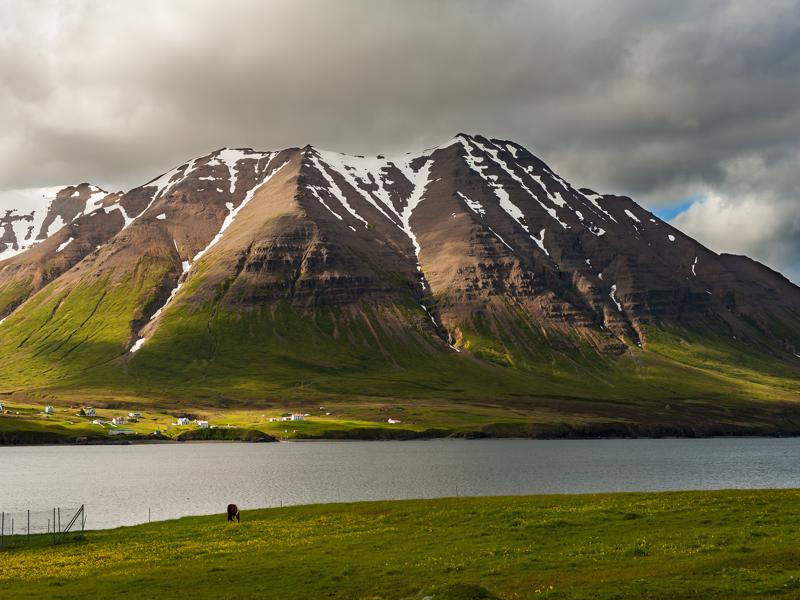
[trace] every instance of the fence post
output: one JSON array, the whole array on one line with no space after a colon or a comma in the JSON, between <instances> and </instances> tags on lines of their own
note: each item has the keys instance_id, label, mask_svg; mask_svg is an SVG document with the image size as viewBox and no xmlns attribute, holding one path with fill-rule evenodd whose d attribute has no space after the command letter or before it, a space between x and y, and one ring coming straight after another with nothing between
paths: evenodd
<instances>
[{"instance_id":1,"label":"fence post","mask_svg":"<svg viewBox=\"0 0 800 600\"><path fill-rule=\"evenodd\" d=\"M0 513L0 548L2 548L4 543L4 512Z\"/></svg>"},{"instance_id":2,"label":"fence post","mask_svg":"<svg viewBox=\"0 0 800 600\"><path fill-rule=\"evenodd\" d=\"M56 509L54 506L53 511L53 526L52 530L53 536L53 542L55 545L56 535Z\"/></svg>"},{"instance_id":3,"label":"fence post","mask_svg":"<svg viewBox=\"0 0 800 600\"><path fill-rule=\"evenodd\" d=\"M27 512L27 539L29 545L30 543L30 509L28 509Z\"/></svg>"}]
</instances>

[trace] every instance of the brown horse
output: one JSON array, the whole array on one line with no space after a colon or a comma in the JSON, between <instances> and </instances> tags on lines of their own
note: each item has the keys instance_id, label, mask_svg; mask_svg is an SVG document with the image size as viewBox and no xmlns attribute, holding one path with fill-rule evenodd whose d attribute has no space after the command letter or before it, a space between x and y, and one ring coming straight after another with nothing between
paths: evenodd
<instances>
[{"instance_id":1,"label":"brown horse","mask_svg":"<svg viewBox=\"0 0 800 600\"><path fill-rule=\"evenodd\" d=\"M240 522L240 512L238 506L234 504L229 504L227 508L227 522L233 522L235 518L236 522Z\"/></svg>"}]
</instances>

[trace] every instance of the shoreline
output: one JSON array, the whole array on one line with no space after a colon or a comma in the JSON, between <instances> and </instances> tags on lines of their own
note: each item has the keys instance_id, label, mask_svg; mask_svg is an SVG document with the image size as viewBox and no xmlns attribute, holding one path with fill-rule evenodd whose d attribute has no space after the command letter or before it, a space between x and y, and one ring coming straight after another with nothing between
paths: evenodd
<instances>
[{"instance_id":1,"label":"shoreline","mask_svg":"<svg viewBox=\"0 0 800 600\"><path fill-rule=\"evenodd\" d=\"M448 435L402 435L410 430L398 431L399 436L362 436L359 430L350 430L357 435L343 435L304 437L285 439L260 439L256 440L234 439L153 439L132 437L128 439L91 439L78 442L73 439L50 439L40 442L5 443L0 437L0 448L23 447L106 446L155 445L233 444L309 443L320 442L394 442L451 440L456 441L482 441L505 440L530 441L574 441L627 440L657 440L661 439L680 440L719 439L762 439L795 438L800 437L800 432L764 432L750 433L739 431L727 433L719 433L683 435L674 434L646 435L549 435L527 436L503 435L468 435L475 432L458 432Z\"/></svg>"}]
</instances>

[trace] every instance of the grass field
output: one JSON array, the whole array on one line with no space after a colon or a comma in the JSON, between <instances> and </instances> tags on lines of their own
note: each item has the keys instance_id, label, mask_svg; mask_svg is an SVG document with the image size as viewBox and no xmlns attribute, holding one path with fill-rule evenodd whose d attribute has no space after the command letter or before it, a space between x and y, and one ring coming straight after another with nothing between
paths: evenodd
<instances>
[{"instance_id":1,"label":"grass field","mask_svg":"<svg viewBox=\"0 0 800 600\"><path fill-rule=\"evenodd\" d=\"M276 598L417 599L524 598L607 599L644 598L661 599L702 598L707 599L800 598L800 491L740 491L473 498L303 506L243 512L242 524L226 524L224 516L197 517L105 531L87 532L85 539L57 546L41 545L13 547L0 552L0 596L5 600L21 598Z\"/></svg>"}]
</instances>

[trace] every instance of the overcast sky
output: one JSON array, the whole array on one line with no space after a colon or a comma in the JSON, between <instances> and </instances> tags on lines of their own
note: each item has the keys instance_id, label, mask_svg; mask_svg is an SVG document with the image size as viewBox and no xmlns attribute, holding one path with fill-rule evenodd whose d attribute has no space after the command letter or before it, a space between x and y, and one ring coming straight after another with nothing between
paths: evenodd
<instances>
[{"instance_id":1,"label":"overcast sky","mask_svg":"<svg viewBox=\"0 0 800 600\"><path fill-rule=\"evenodd\" d=\"M271 149L311 144L329 149L362 154L418 149L443 142L459 131L512 139L531 149L574 185L630 195L715 250L749 254L800 282L800 0L625 1L397 0L313 0L137 1L0 0L0 189L90 181L111 190L132 187L185 160L226 145Z\"/></svg>"}]
</instances>

